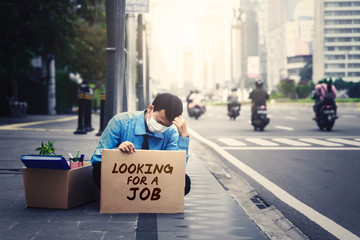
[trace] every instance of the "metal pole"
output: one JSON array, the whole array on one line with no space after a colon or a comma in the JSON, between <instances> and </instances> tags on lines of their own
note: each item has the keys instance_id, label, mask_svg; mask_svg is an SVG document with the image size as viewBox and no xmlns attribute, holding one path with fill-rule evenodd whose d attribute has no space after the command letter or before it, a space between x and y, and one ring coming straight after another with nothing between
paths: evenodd
<instances>
[{"instance_id":1,"label":"metal pole","mask_svg":"<svg viewBox=\"0 0 360 240\"><path fill-rule=\"evenodd\" d=\"M126 80L127 86L126 85L127 94L127 111L135 111L136 109L136 37L135 28L136 30L135 14L131 13L129 13L128 15L127 13L126 30L126 40L127 58L126 62L127 72L127 82Z\"/></svg>"},{"instance_id":2,"label":"metal pole","mask_svg":"<svg viewBox=\"0 0 360 240\"><path fill-rule=\"evenodd\" d=\"M113 116L119 112L123 111L122 101L123 97L124 76L125 70L124 46L125 16L125 1L121 0L106 0L106 12L107 34L107 46L106 50L107 58L107 69L106 92L105 113L105 117L104 121L106 125Z\"/></svg>"},{"instance_id":3,"label":"metal pole","mask_svg":"<svg viewBox=\"0 0 360 240\"><path fill-rule=\"evenodd\" d=\"M146 82L145 99L145 105L148 106L150 105L150 88L149 81L150 83L149 66L150 66L149 61L149 52L147 38L145 39L146 43Z\"/></svg>"},{"instance_id":4,"label":"metal pole","mask_svg":"<svg viewBox=\"0 0 360 240\"><path fill-rule=\"evenodd\" d=\"M138 77L138 89L139 107L138 105L139 110L142 110L146 108L147 107L145 104L144 90L143 67L143 29L142 18L142 14L139 14L138 17L138 36L137 40L138 48L138 69L137 73Z\"/></svg>"},{"instance_id":5,"label":"metal pole","mask_svg":"<svg viewBox=\"0 0 360 240\"><path fill-rule=\"evenodd\" d=\"M56 87L55 68L55 59L54 55L50 55L49 60L50 61L49 66L49 72L48 91L48 109L47 113L50 115L55 115L56 113Z\"/></svg>"}]
</instances>

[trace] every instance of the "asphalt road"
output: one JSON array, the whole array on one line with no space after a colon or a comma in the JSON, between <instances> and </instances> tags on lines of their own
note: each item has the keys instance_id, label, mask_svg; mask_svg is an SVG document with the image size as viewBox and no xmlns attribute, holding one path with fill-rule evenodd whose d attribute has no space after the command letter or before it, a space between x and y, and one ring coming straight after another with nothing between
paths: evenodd
<instances>
[{"instance_id":1,"label":"asphalt road","mask_svg":"<svg viewBox=\"0 0 360 240\"><path fill-rule=\"evenodd\" d=\"M255 171L258 175L254 174L245 168L239 169L234 164L230 165L252 185L266 203L274 206L279 210L305 234L311 239L357 239L360 235L360 208L359 204L360 192L358 187L360 167L359 159L360 147L360 107L351 108L339 106L338 111L339 118L331 132L320 131L312 119L313 115L311 106L297 105L285 106L269 105L268 109L270 119L270 123L263 132L254 131L250 123L250 106L243 106L240 117L234 121L230 121L226 114L226 106L208 107L206 113L197 120L191 118L187 118L188 127L220 148L225 150L233 156L238 162Z\"/></svg>"}]
</instances>

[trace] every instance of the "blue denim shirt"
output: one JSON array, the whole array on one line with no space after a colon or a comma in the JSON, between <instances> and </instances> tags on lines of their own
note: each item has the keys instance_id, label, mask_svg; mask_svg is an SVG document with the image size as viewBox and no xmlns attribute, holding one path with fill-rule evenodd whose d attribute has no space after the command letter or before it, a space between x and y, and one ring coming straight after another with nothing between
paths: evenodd
<instances>
[{"instance_id":1,"label":"blue denim shirt","mask_svg":"<svg viewBox=\"0 0 360 240\"><path fill-rule=\"evenodd\" d=\"M146 132L144 117L145 111L138 111L136 112L126 112L118 114L111 119L102 134L99 143L92 156L91 163L93 163L101 160L102 149L110 149L117 148L122 142L127 141L132 142L136 149L141 149L145 134L149 135L148 142L150 150L186 150L186 163L189 157L188 153L189 143L189 137L180 137L176 127L174 124L161 134L155 134Z\"/></svg>"}]
</instances>

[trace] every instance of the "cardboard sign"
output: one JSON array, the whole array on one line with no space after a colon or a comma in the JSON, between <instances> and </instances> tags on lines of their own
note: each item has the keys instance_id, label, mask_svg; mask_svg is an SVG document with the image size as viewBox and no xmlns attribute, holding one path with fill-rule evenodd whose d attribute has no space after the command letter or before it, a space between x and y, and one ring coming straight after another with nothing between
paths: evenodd
<instances>
[{"instance_id":1,"label":"cardboard sign","mask_svg":"<svg viewBox=\"0 0 360 240\"><path fill-rule=\"evenodd\" d=\"M143 150L137 150L132 154L127 154L117 150L102 150L101 182L100 211L102 213L184 213L184 197L186 156L186 151Z\"/></svg>"}]
</instances>

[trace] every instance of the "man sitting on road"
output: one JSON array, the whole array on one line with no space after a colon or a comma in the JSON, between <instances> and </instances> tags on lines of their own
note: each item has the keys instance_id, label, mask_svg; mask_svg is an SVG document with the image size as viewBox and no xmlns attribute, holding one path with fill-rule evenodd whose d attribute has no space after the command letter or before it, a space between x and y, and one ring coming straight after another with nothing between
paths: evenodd
<instances>
[{"instance_id":1,"label":"man sitting on road","mask_svg":"<svg viewBox=\"0 0 360 240\"><path fill-rule=\"evenodd\" d=\"M129 112L119 113L110 120L102 135L98 145L93 154L91 161L93 168L93 176L96 184L100 188L101 161L102 149L118 149L125 153L132 154L138 149L163 150L186 150L186 163L188 159L189 137L185 120L181 115L183 111L182 101L176 96L168 93L164 93L156 96L153 102L145 111ZM191 182L187 174L185 177L185 195L189 193Z\"/></svg>"}]
</instances>

